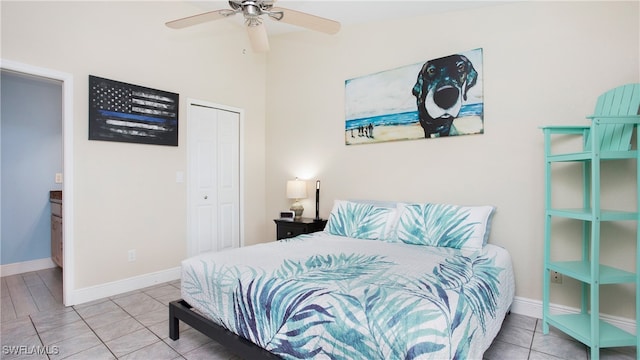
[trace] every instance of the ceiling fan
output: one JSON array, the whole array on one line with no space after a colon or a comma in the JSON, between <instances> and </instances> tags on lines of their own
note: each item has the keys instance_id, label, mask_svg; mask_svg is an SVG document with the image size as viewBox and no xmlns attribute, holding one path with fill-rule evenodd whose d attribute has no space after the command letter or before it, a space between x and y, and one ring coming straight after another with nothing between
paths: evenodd
<instances>
[{"instance_id":1,"label":"ceiling fan","mask_svg":"<svg viewBox=\"0 0 640 360\"><path fill-rule=\"evenodd\" d=\"M332 20L301 12L289 9L273 7L276 0L229 0L230 9L224 9L211 11L175 20L167 22L166 26L176 29L184 28L206 22L230 17L238 13L242 13L244 17L252 48L256 52L265 52L269 50L269 46L266 29L263 23L262 15L268 15L271 19L285 23L306 28L312 30L329 34L334 34L338 32L340 28L340 23Z\"/></svg>"}]
</instances>

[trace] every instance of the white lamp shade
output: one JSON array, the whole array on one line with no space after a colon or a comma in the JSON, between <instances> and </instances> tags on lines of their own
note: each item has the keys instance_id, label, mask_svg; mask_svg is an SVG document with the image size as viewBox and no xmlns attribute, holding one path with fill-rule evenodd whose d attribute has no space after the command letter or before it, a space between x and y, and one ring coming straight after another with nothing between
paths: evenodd
<instances>
[{"instance_id":1,"label":"white lamp shade","mask_svg":"<svg viewBox=\"0 0 640 360\"><path fill-rule=\"evenodd\" d=\"M305 181L300 180L296 179L297 180L291 180L287 182L286 190L287 198L294 199L303 199L307 197L307 185Z\"/></svg>"}]
</instances>

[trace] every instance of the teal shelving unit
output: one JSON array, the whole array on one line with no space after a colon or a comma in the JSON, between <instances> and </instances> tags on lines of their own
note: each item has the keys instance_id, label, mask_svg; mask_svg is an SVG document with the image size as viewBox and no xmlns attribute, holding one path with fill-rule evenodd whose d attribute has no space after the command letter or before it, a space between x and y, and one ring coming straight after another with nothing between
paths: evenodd
<instances>
[{"instance_id":1,"label":"teal shelving unit","mask_svg":"<svg viewBox=\"0 0 640 360\"><path fill-rule=\"evenodd\" d=\"M629 84L610 90L598 98L594 115L589 117L591 124L587 126L543 126L545 161L545 207L543 301L543 333L547 334L551 325L590 347L591 360L598 360L600 348L640 345L637 329L640 319L640 240L640 231L636 231L636 268L634 273L600 263L601 222L634 221L637 227L640 222L639 212L640 206L640 167L638 126L640 119L640 84ZM636 162L636 207L635 211L610 210L601 208L601 163L605 161L631 160ZM600 320L600 285L635 283L635 301L636 315L636 335ZM552 185L553 163L578 163L582 168L582 207L570 209L555 208L552 203ZM550 274L552 270L579 281L582 287L580 312L576 314L550 314ZM582 252L580 260L566 261L552 257L552 242L564 240L554 238L552 230L552 218L571 219L582 222ZM553 141L565 136L578 136L582 138L582 151L566 153L552 153ZM631 146L634 133L636 141L635 149Z\"/></svg>"}]
</instances>

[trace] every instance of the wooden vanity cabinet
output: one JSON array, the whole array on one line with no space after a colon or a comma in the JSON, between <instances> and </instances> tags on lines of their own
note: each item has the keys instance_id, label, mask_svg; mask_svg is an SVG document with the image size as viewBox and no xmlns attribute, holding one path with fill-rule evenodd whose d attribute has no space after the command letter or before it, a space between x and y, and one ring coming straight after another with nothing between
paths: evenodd
<instances>
[{"instance_id":1,"label":"wooden vanity cabinet","mask_svg":"<svg viewBox=\"0 0 640 360\"><path fill-rule=\"evenodd\" d=\"M58 266L63 267L64 260L63 255L63 232L62 228L63 224L62 209L62 196L61 191L51 191L50 194L51 218L51 258Z\"/></svg>"}]
</instances>

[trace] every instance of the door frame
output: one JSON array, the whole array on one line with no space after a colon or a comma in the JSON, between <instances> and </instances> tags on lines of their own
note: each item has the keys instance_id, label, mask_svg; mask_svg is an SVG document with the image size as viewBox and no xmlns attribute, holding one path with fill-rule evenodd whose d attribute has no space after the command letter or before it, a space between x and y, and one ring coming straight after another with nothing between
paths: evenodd
<instances>
[{"instance_id":1,"label":"door frame","mask_svg":"<svg viewBox=\"0 0 640 360\"><path fill-rule=\"evenodd\" d=\"M245 235L244 226L244 186L245 182L244 175L244 109L237 108L197 99L187 98L187 124L189 124L192 118L191 110L192 106L200 106L238 113L239 115L239 235L240 247L244 246L244 239ZM190 171L193 152L192 145L195 132L187 125L187 197L187 256L190 257L196 255L193 237L194 231L191 226L193 213L192 208L192 192L197 190L192 188Z\"/></svg>"},{"instance_id":2,"label":"door frame","mask_svg":"<svg viewBox=\"0 0 640 360\"><path fill-rule=\"evenodd\" d=\"M73 176L74 172L73 133L73 75L67 73L8 60L0 59L0 69L17 72L33 76L56 80L62 82L63 111L62 115L63 121L63 199L64 203L63 210L63 256L64 260L63 275L63 305L68 306L76 303L72 296L75 289L74 239L73 235L74 223L74 211Z\"/></svg>"}]
</instances>

